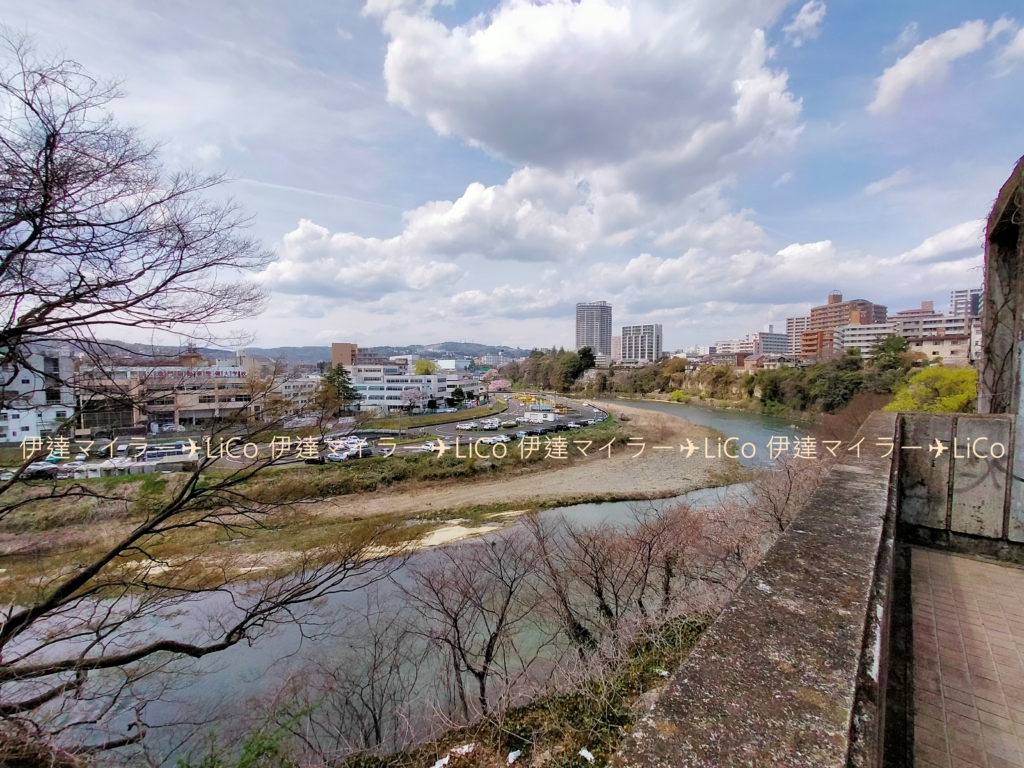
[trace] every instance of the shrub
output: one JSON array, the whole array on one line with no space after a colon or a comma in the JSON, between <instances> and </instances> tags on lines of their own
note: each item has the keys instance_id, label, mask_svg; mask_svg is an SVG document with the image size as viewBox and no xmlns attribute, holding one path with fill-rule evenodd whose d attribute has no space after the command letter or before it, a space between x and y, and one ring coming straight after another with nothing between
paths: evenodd
<instances>
[{"instance_id":1,"label":"shrub","mask_svg":"<svg viewBox=\"0 0 1024 768\"><path fill-rule=\"evenodd\" d=\"M913 375L904 387L898 391L895 398L884 410L891 411L965 412L974 412L977 398L977 372L972 368L955 368L929 367Z\"/></svg>"}]
</instances>

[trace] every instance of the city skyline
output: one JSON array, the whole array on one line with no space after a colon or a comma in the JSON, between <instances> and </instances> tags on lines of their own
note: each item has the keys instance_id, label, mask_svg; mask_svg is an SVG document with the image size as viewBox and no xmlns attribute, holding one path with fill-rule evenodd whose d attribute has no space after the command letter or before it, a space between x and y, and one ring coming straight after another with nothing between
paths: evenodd
<instances>
[{"instance_id":1,"label":"city skyline","mask_svg":"<svg viewBox=\"0 0 1024 768\"><path fill-rule=\"evenodd\" d=\"M804 313L832 288L896 308L980 284L980 233L992 193L1022 151L1014 131L1024 98L1014 84L1024 63L1024 17L1006 2L917 2L868 9L823 1L742 3L721 14L719 4L700 1L668 8L647 2L458 3L370 2L300 9L265 3L203 7L182 0L144 10L125 2L74 5L44 0L31 4L5 4L4 23L33 36L42 55L63 51L96 77L123 77L127 97L115 104L116 116L161 142L168 167L190 166L235 177L228 189L254 217L254 233L278 254L260 279L273 295L268 312L249 325L258 346L326 344L342 335L366 346L463 338L522 347L571 346L574 305L600 295L616 306L616 326L662 324L666 350L733 336Z\"/></svg>"}]
</instances>

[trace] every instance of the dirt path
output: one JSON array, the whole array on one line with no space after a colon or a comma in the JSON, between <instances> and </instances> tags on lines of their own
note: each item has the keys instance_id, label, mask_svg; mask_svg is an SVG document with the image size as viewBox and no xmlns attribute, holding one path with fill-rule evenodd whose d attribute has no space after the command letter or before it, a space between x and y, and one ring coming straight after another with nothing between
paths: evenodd
<instances>
[{"instance_id":1,"label":"dirt path","mask_svg":"<svg viewBox=\"0 0 1024 768\"><path fill-rule=\"evenodd\" d=\"M368 516L380 514L409 515L432 511L496 503L526 504L576 497L628 496L634 498L675 495L711 484L713 477L727 471L730 465L727 460L703 458L704 438L714 435L711 431L671 415L612 404L609 409L618 416L627 418L628 433L644 439L645 447L639 456L632 458L640 448L618 446L610 459L604 454L558 470L556 459L545 459L545 463L554 468L514 477L405 491L382 491L330 499L312 508L312 513L328 516ZM701 448L690 457L678 448L688 438ZM672 446L666 450L657 450L654 446Z\"/></svg>"}]
</instances>

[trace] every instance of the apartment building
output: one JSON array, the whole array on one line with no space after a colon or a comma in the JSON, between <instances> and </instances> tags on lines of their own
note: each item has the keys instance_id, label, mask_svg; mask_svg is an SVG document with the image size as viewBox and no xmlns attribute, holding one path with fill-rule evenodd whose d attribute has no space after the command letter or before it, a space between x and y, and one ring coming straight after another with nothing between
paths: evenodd
<instances>
[{"instance_id":1,"label":"apartment building","mask_svg":"<svg viewBox=\"0 0 1024 768\"><path fill-rule=\"evenodd\" d=\"M943 365L952 367L969 365L971 361L971 336L967 334L957 335L922 337L908 339L910 351L923 354L926 358L941 358Z\"/></svg>"},{"instance_id":2,"label":"apartment building","mask_svg":"<svg viewBox=\"0 0 1024 768\"><path fill-rule=\"evenodd\" d=\"M971 319L965 315L952 316L939 313L924 313L917 310L910 310L907 314L900 312L893 318L895 325L895 334L907 338L925 336L965 335L969 333Z\"/></svg>"},{"instance_id":3,"label":"apartment building","mask_svg":"<svg viewBox=\"0 0 1024 768\"><path fill-rule=\"evenodd\" d=\"M29 370L5 364L0 372L0 443L19 443L26 438L49 436L74 416L76 400L73 388L69 384L74 376L74 361L69 352L58 347L46 347L41 345L28 354Z\"/></svg>"},{"instance_id":4,"label":"apartment building","mask_svg":"<svg viewBox=\"0 0 1024 768\"><path fill-rule=\"evenodd\" d=\"M871 351L877 343L885 338L896 335L896 322L891 322L876 324L864 324L839 326L834 331L833 341L836 348L847 349L855 348L860 350L862 356L866 359L871 358Z\"/></svg>"},{"instance_id":5,"label":"apartment building","mask_svg":"<svg viewBox=\"0 0 1024 768\"><path fill-rule=\"evenodd\" d=\"M622 335L613 335L611 341L611 351L609 358L611 363L618 363L622 358Z\"/></svg>"},{"instance_id":6,"label":"apartment building","mask_svg":"<svg viewBox=\"0 0 1024 768\"><path fill-rule=\"evenodd\" d=\"M789 346L787 353L791 355L796 355L800 353L801 339L801 334L805 331L809 330L810 319L809 315L804 317L795 317L787 318L786 323L786 335L789 340Z\"/></svg>"},{"instance_id":7,"label":"apartment building","mask_svg":"<svg viewBox=\"0 0 1024 768\"><path fill-rule=\"evenodd\" d=\"M622 361L627 362L654 362L660 359L662 355L662 324L649 324L645 325L622 326Z\"/></svg>"},{"instance_id":8,"label":"apartment building","mask_svg":"<svg viewBox=\"0 0 1024 768\"><path fill-rule=\"evenodd\" d=\"M587 303L576 303L576 350L588 345L595 354L603 354L610 355L612 351L612 307L606 300Z\"/></svg>"},{"instance_id":9,"label":"apartment building","mask_svg":"<svg viewBox=\"0 0 1024 768\"><path fill-rule=\"evenodd\" d=\"M754 333L750 336L753 343L753 355L774 354L785 354L789 353L792 343L790 338L787 334L775 333L773 325L768 325L766 331Z\"/></svg>"},{"instance_id":10,"label":"apartment building","mask_svg":"<svg viewBox=\"0 0 1024 768\"><path fill-rule=\"evenodd\" d=\"M835 353L835 329L805 330L801 335L801 342L799 356L802 361L810 359L821 360L831 359Z\"/></svg>"},{"instance_id":11,"label":"apartment building","mask_svg":"<svg viewBox=\"0 0 1024 768\"><path fill-rule=\"evenodd\" d=\"M951 291L950 300L950 315L957 316L976 317L981 315L981 306L983 293L983 289L979 288L973 289L964 289Z\"/></svg>"},{"instance_id":12,"label":"apartment building","mask_svg":"<svg viewBox=\"0 0 1024 768\"><path fill-rule=\"evenodd\" d=\"M834 291L829 294L827 304L811 308L808 327L809 331L831 330L842 325L865 324L876 324L885 323L887 319L887 308L862 299L857 299L844 301L842 295L839 291Z\"/></svg>"},{"instance_id":13,"label":"apartment building","mask_svg":"<svg viewBox=\"0 0 1024 768\"><path fill-rule=\"evenodd\" d=\"M754 354L754 342L749 336L744 339L737 339L717 341L714 347L715 354L733 355L739 353L750 355Z\"/></svg>"}]
</instances>

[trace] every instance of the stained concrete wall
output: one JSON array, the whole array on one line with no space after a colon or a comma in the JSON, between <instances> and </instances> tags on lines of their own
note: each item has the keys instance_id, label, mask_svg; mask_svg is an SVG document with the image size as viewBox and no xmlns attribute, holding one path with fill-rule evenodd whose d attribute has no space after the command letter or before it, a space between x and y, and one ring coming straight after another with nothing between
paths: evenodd
<instances>
[{"instance_id":1,"label":"stained concrete wall","mask_svg":"<svg viewBox=\"0 0 1024 768\"><path fill-rule=\"evenodd\" d=\"M956 540L966 547L974 540L981 549L991 548L994 542L1013 544L1024 542L1024 494L1017 488L1011 493L1010 485L1021 486L1010 470L1014 463L1013 437L1016 417L1011 415L944 414L902 413L901 466L898 483L901 535L914 542L938 545Z\"/></svg>"},{"instance_id":2,"label":"stained concrete wall","mask_svg":"<svg viewBox=\"0 0 1024 768\"><path fill-rule=\"evenodd\" d=\"M613 763L638 768L760 766L812 767L881 766L882 752L895 523L895 494L889 490L901 452L871 449L858 458L848 454L832 468L801 513L755 569L668 684L651 710L641 718ZM858 433L871 446L880 435L899 443L896 414L875 413Z\"/></svg>"}]
</instances>

